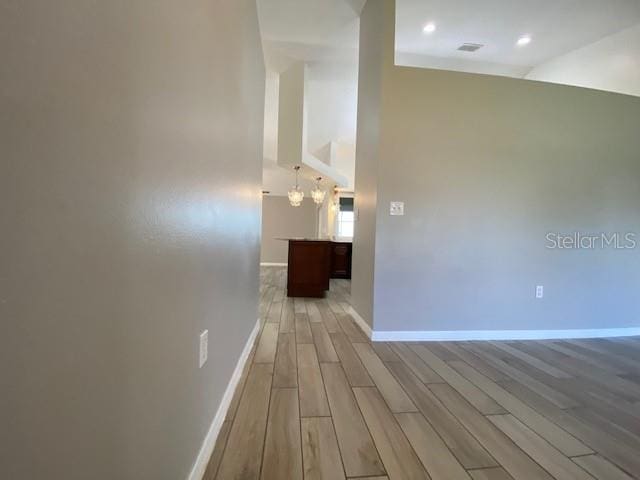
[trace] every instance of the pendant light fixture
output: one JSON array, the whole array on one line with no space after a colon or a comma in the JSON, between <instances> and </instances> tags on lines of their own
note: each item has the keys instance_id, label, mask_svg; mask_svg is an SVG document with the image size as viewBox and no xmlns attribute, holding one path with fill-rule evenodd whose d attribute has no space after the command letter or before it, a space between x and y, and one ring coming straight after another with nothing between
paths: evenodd
<instances>
[{"instance_id":1,"label":"pendant light fixture","mask_svg":"<svg viewBox=\"0 0 640 480\"><path fill-rule=\"evenodd\" d=\"M304 192L299 188L298 181L298 177L300 166L295 166L294 169L296 173L296 181L295 186L292 190L288 191L288 198L291 206L295 207L299 207L304 197Z\"/></svg>"},{"instance_id":2,"label":"pendant light fixture","mask_svg":"<svg viewBox=\"0 0 640 480\"><path fill-rule=\"evenodd\" d=\"M338 193L337 186L334 186L332 193L330 208L330 211L334 214L338 212L339 208L339 202L338 197L339 199Z\"/></svg>"},{"instance_id":3,"label":"pendant light fixture","mask_svg":"<svg viewBox=\"0 0 640 480\"><path fill-rule=\"evenodd\" d=\"M325 196L326 192L322 190L321 191L320 184L322 177L317 177L316 180L316 187L310 192L313 199L316 204L320 205L323 203Z\"/></svg>"}]
</instances>

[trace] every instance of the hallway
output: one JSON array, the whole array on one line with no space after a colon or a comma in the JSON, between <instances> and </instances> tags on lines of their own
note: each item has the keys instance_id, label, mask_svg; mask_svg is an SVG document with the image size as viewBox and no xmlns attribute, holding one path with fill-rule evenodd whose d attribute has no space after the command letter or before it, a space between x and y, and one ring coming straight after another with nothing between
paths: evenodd
<instances>
[{"instance_id":1,"label":"hallway","mask_svg":"<svg viewBox=\"0 0 640 480\"><path fill-rule=\"evenodd\" d=\"M365 479L505 480L582 479L620 480L638 478L640 463L640 339L505 342L371 343L348 314L350 281L333 279L328 297L322 300L290 299L285 296L286 268L261 268L261 316L264 322L224 424L204 478L208 480L255 479L275 480L360 478Z\"/></svg>"}]
</instances>

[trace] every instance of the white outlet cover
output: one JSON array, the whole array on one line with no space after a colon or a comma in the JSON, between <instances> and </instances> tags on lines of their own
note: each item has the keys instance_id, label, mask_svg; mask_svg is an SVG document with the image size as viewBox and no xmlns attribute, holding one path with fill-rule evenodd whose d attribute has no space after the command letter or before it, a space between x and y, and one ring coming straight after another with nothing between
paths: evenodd
<instances>
[{"instance_id":1,"label":"white outlet cover","mask_svg":"<svg viewBox=\"0 0 640 480\"><path fill-rule=\"evenodd\" d=\"M201 368L206 362L208 358L208 330L204 330L200 335L199 342L199 368Z\"/></svg>"},{"instance_id":2,"label":"white outlet cover","mask_svg":"<svg viewBox=\"0 0 640 480\"><path fill-rule=\"evenodd\" d=\"M536 298L543 298L544 296L544 286L537 286L536 289Z\"/></svg>"},{"instance_id":3,"label":"white outlet cover","mask_svg":"<svg viewBox=\"0 0 640 480\"><path fill-rule=\"evenodd\" d=\"M390 202L390 215L393 216L403 216L404 214L404 202L397 201L394 201Z\"/></svg>"}]
</instances>

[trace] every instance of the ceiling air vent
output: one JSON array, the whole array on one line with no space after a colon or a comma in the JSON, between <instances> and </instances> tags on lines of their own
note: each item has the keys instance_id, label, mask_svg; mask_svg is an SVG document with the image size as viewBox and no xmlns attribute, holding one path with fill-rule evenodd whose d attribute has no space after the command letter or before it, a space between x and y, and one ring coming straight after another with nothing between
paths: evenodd
<instances>
[{"instance_id":1,"label":"ceiling air vent","mask_svg":"<svg viewBox=\"0 0 640 480\"><path fill-rule=\"evenodd\" d=\"M478 50L484 46L484 45L480 44L470 43L464 43L464 44L460 46L457 50L461 51L470 52L474 52Z\"/></svg>"}]
</instances>

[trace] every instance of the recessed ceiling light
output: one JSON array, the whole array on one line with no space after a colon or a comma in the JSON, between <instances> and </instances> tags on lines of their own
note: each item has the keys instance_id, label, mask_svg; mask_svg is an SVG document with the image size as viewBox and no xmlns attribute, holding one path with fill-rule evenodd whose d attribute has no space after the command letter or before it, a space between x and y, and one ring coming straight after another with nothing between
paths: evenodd
<instances>
[{"instance_id":1,"label":"recessed ceiling light","mask_svg":"<svg viewBox=\"0 0 640 480\"><path fill-rule=\"evenodd\" d=\"M519 46L524 46L530 43L532 39L531 38L530 36L526 35L524 36L522 36L518 39L517 44Z\"/></svg>"},{"instance_id":2,"label":"recessed ceiling light","mask_svg":"<svg viewBox=\"0 0 640 480\"><path fill-rule=\"evenodd\" d=\"M423 32L426 33L432 33L436 30L436 26L433 22L426 24L423 29Z\"/></svg>"}]
</instances>

